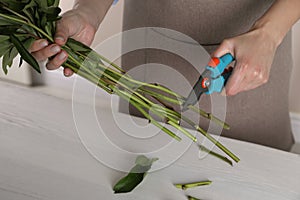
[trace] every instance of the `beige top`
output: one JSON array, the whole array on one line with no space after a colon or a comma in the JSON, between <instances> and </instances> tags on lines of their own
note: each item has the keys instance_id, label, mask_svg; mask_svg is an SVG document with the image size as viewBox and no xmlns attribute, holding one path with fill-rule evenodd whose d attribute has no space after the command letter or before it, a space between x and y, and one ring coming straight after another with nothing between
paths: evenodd
<instances>
[{"instance_id":1,"label":"beige top","mask_svg":"<svg viewBox=\"0 0 300 200\"><path fill-rule=\"evenodd\" d=\"M272 4L274 0L220 0L216 1L208 0L145 0L141 1L127 0L125 2L124 30L145 26L169 28L184 33L205 46L208 52L212 52L222 40L231 37L247 32L253 24ZM293 142L290 124L288 105L289 82L292 67L291 48L291 35L289 33L278 49L275 58L268 83L257 89L248 92L244 92L235 96L227 98L227 108L226 121L232 126L229 131L223 131L222 135L228 137L265 145L285 150L289 150ZM191 83L195 83L199 75L193 71L187 62L183 62L182 59L166 52L155 50L140 50L124 55L122 66L127 70L139 65L146 63L161 63L173 67L185 76ZM202 96L200 103L200 107L208 111L210 110L210 100L209 96ZM207 120L200 120L200 126L207 127ZM147 73L141 74L135 78L148 77ZM128 45L128 42L124 41L124 45ZM173 77L165 77L171 79Z\"/></svg>"}]
</instances>

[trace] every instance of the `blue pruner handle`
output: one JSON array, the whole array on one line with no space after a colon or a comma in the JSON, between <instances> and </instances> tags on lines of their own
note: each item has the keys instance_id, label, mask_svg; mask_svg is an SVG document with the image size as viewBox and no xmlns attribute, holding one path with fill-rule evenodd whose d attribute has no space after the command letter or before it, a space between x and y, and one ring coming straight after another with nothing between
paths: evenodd
<instances>
[{"instance_id":1,"label":"blue pruner handle","mask_svg":"<svg viewBox=\"0 0 300 200\"><path fill-rule=\"evenodd\" d=\"M221 92L223 88L225 83L229 77L231 75L223 76L222 75L222 74L229 64L233 62L235 60L233 56L229 53L228 53L219 58L215 57L211 59L211 60L206 68L208 70L211 72L211 80L210 84L209 89L206 93L207 94L211 94L214 92Z\"/></svg>"}]
</instances>

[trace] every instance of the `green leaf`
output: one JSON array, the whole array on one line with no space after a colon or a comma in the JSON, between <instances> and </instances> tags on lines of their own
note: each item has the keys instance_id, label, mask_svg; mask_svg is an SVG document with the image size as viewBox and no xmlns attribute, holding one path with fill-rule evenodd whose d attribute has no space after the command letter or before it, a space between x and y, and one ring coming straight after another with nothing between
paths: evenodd
<instances>
[{"instance_id":1,"label":"green leaf","mask_svg":"<svg viewBox=\"0 0 300 200\"><path fill-rule=\"evenodd\" d=\"M35 0L39 7L42 8L47 8L48 6L48 1L46 0Z\"/></svg>"},{"instance_id":2,"label":"green leaf","mask_svg":"<svg viewBox=\"0 0 300 200\"><path fill-rule=\"evenodd\" d=\"M0 17L0 26L4 26L2 27L7 26L19 24L16 22L11 20L5 19L7 18Z\"/></svg>"},{"instance_id":3,"label":"green leaf","mask_svg":"<svg viewBox=\"0 0 300 200\"><path fill-rule=\"evenodd\" d=\"M18 53L15 47L12 47L4 54L2 62L2 67L5 74L9 73L8 72L7 67L11 67L13 62L13 60L17 55Z\"/></svg>"},{"instance_id":4,"label":"green leaf","mask_svg":"<svg viewBox=\"0 0 300 200\"><path fill-rule=\"evenodd\" d=\"M0 42L2 46L3 44L2 43L9 40L9 36L4 35L0 35Z\"/></svg>"},{"instance_id":5,"label":"green leaf","mask_svg":"<svg viewBox=\"0 0 300 200\"><path fill-rule=\"evenodd\" d=\"M135 164L138 165L145 166L145 167L149 166L153 165L151 164L159 159L157 158L149 159L145 156L143 155L141 155L137 157L136 160Z\"/></svg>"},{"instance_id":6,"label":"green leaf","mask_svg":"<svg viewBox=\"0 0 300 200\"><path fill-rule=\"evenodd\" d=\"M46 14L42 14L41 17L41 19L40 24L42 28L43 26L43 29L45 29L47 22L48 18L47 20L47 15Z\"/></svg>"},{"instance_id":7,"label":"green leaf","mask_svg":"<svg viewBox=\"0 0 300 200\"><path fill-rule=\"evenodd\" d=\"M18 38L14 35L10 35L10 38L15 47L16 47L22 58L23 59L34 68L37 72L41 73L40 68L38 63L32 55L26 48Z\"/></svg>"},{"instance_id":8,"label":"green leaf","mask_svg":"<svg viewBox=\"0 0 300 200\"><path fill-rule=\"evenodd\" d=\"M54 33L54 29L53 22L47 22L46 27L45 25L45 29L46 33L52 37L53 37Z\"/></svg>"},{"instance_id":9,"label":"green leaf","mask_svg":"<svg viewBox=\"0 0 300 200\"><path fill-rule=\"evenodd\" d=\"M47 0L48 4L48 6L53 6L57 7L59 4L59 0Z\"/></svg>"},{"instance_id":10,"label":"green leaf","mask_svg":"<svg viewBox=\"0 0 300 200\"><path fill-rule=\"evenodd\" d=\"M13 44L12 43L8 41L3 41L5 42L1 42L0 49L0 57L1 57L10 50L13 46Z\"/></svg>"},{"instance_id":11,"label":"green leaf","mask_svg":"<svg viewBox=\"0 0 300 200\"><path fill-rule=\"evenodd\" d=\"M86 46L80 42L77 41L71 38L69 38L67 42L67 46L68 46L75 51L82 52L89 52L93 50L90 47Z\"/></svg>"},{"instance_id":12,"label":"green leaf","mask_svg":"<svg viewBox=\"0 0 300 200\"><path fill-rule=\"evenodd\" d=\"M151 159L146 158L148 157L142 156L138 156L135 163L137 164L131 169L131 170L129 174L118 181L117 183L113 188L114 192L117 193L126 193L130 192L140 184L143 180L147 173L150 169L154 161L158 160L157 158Z\"/></svg>"},{"instance_id":13,"label":"green leaf","mask_svg":"<svg viewBox=\"0 0 300 200\"><path fill-rule=\"evenodd\" d=\"M29 49L35 40L36 39L29 37L31 38L27 38L21 42L23 43L23 44L26 49Z\"/></svg>"},{"instance_id":14,"label":"green leaf","mask_svg":"<svg viewBox=\"0 0 300 200\"><path fill-rule=\"evenodd\" d=\"M19 25L12 25L8 26L0 26L0 35L7 35L7 36L16 32L20 27Z\"/></svg>"},{"instance_id":15,"label":"green leaf","mask_svg":"<svg viewBox=\"0 0 300 200\"><path fill-rule=\"evenodd\" d=\"M17 12L20 13L26 5L27 4L29 3L29 0L21 0L23 1L17 0L1 0L0 5L0 7L4 7L2 6L8 7L8 8ZM2 11L2 10L1 8L1 13L5 13L9 13L7 12L9 11L3 10L3 12Z\"/></svg>"},{"instance_id":16,"label":"green leaf","mask_svg":"<svg viewBox=\"0 0 300 200\"><path fill-rule=\"evenodd\" d=\"M39 12L46 14L47 21L56 21L61 11L62 10L58 7L57 7L51 6L53 7L49 7L41 9L41 11Z\"/></svg>"},{"instance_id":17,"label":"green leaf","mask_svg":"<svg viewBox=\"0 0 300 200\"><path fill-rule=\"evenodd\" d=\"M25 15L29 18L32 23L35 23L35 20L34 15L37 4L36 3L34 0L32 0L24 7L23 11Z\"/></svg>"}]
</instances>

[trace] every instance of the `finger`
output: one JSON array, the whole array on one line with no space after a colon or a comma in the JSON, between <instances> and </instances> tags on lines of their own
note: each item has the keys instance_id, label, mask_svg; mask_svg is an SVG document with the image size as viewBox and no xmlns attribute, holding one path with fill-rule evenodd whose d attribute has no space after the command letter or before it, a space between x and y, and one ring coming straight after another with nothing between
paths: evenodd
<instances>
[{"instance_id":1,"label":"finger","mask_svg":"<svg viewBox=\"0 0 300 200\"><path fill-rule=\"evenodd\" d=\"M68 77L72 76L74 72L69 68L64 68L64 74L67 78Z\"/></svg>"},{"instance_id":2,"label":"finger","mask_svg":"<svg viewBox=\"0 0 300 200\"><path fill-rule=\"evenodd\" d=\"M70 36L70 31L69 24L64 21L66 20L62 19L57 22L57 27L55 37L55 43L62 46L63 45L65 44L67 40L71 35Z\"/></svg>"},{"instance_id":3,"label":"finger","mask_svg":"<svg viewBox=\"0 0 300 200\"><path fill-rule=\"evenodd\" d=\"M244 91L248 91L256 88L260 86L260 84L249 84L245 86L243 90Z\"/></svg>"},{"instance_id":4,"label":"finger","mask_svg":"<svg viewBox=\"0 0 300 200\"><path fill-rule=\"evenodd\" d=\"M220 57L228 53L229 53L234 56L234 46L232 40L228 39L224 40L216 50L212 53L212 57Z\"/></svg>"},{"instance_id":5,"label":"finger","mask_svg":"<svg viewBox=\"0 0 300 200\"><path fill-rule=\"evenodd\" d=\"M241 91L241 88L243 88L243 84L245 80L245 75L242 70L241 70L239 66L236 66L232 73L232 74L227 83L225 87L226 91L226 94L229 96L235 95Z\"/></svg>"},{"instance_id":6,"label":"finger","mask_svg":"<svg viewBox=\"0 0 300 200\"><path fill-rule=\"evenodd\" d=\"M32 53L32 54L36 59L38 61L44 61L60 52L61 50L60 46L56 45L57 44L53 44L49 46L47 46L47 47L43 49Z\"/></svg>"},{"instance_id":7,"label":"finger","mask_svg":"<svg viewBox=\"0 0 300 200\"><path fill-rule=\"evenodd\" d=\"M66 52L64 51L62 51L47 63L46 68L49 70L55 70L59 68L67 59L68 56Z\"/></svg>"},{"instance_id":8,"label":"finger","mask_svg":"<svg viewBox=\"0 0 300 200\"><path fill-rule=\"evenodd\" d=\"M49 45L48 41L44 39L40 39L35 41L34 41L30 48L29 47L29 52L35 52L41 50L47 46Z\"/></svg>"},{"instance_id":9,"label":"finger","mask_svg":"<svg viewBox=\"0 0 300 200\"><path fill-rule=\"evenodd\" d=\"M245 87L244 85L243 91L246 91L254 89L264 84L264 82L260 79L256 79L255 80L256 76L253 77L249 76L244 77L248 80L246 81L245 82Z\"/></svg>"}]
</instances>

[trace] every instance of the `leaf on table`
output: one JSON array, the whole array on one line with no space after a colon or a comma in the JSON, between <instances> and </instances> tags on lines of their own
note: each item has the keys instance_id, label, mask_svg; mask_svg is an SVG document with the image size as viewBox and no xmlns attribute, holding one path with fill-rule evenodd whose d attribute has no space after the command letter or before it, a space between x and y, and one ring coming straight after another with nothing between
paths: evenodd
<instances>
[{"instance_id":1,"label":"leaf on table","mask_svg":"<svg viewBox=\"0 0 300 200\"><path fill-rule=\"evenodd\" d=\"M32 55L22 43L15 35L11 35L10 38L15 47L20 54L22 58L23 59L34 68L37 72L41 73L39 65L35 58Z\"/></svg>"},{"instance_id":2,"label":"leaf on table","mask_svg":"<svg viewBox=\"0 0 300 200\"><path fill-rule=\"evenodd\" d=\"M126 193L130 192L140 184L143 180L147 173L150 169L152 165L152 163L159 159L157 158L150 159L145 156L141 155L136 158L136 159L135 165L130 171L127 176L124 177L120 180L118 182L114 187L113 189L115 193Z\"/></svg>"}]
</instances>

